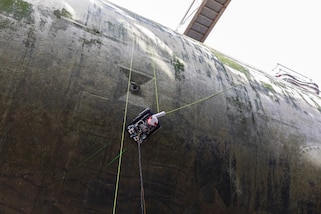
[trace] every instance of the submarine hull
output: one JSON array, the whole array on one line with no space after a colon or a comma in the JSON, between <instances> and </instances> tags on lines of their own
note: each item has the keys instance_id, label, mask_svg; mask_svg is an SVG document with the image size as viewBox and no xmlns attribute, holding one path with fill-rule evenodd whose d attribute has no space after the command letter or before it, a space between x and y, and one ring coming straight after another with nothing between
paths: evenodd
<instances>
[{"instance_id":1,"label":"submarine hull","mask_svg":"<svg viewBox=\"0 0 321 214\"><path fill-rule=\"evenodd\" d=\"M159 119L163 127L141 143L141 154L145 210L151 213L321 213L321 144L320 140L321 102L319 97L237 61L197 42L138 15L105 1L94 1L56 0L49 3L37 0L0 1L0 187L0 213L105 213L114 210L118 213L140 213L142 202L137 145L129 136L125 127L143 110L148 107L155 113L164 110L167 114Z\"/></svg>"}]
</instances>

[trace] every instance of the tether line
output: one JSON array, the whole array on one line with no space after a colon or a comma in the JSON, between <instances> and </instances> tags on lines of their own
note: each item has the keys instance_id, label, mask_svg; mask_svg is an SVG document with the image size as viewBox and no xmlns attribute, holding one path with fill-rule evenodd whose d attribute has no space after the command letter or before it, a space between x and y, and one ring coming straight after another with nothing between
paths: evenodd
<instances>
[{"instance_id":1,"label":"tether line","mask_svg":"<svg viewBox=\"0 0 321 214\"><path fill-rule=\"evenodd\" d=\"M138 148L139 164L140 179L141 193L141 208L142 214L146 213L145 210L146 210L145 205L144 191L143 184L142 166L141 161L141 151L140 147L141 143L138 143Z\"/></svg>"},{"instance_id":2,"label":"tether line","mask_svg":"<svg viewBox=\"0 0 321 214\"><path fill-rule=\"evenodd\" d=\"M123 150L124 140L126 125L127 112L128 106L129 94L131 82L132 68L134 52L136 41L136 36L133 43L132 53L131 57L129 74L127 88L127 92L126 99L124 116L123 121L122 133L121 137L120 148L117 174L115 192L114 197L113 212L111 213L115 214L116 212L117 200L119 184L120 174L122 158Z\"/></svg>"},{"instance_id":3,"label":"tether line","mask_svg":"<svg viewBox=\"0 0 321 214\"><path fill-rule=\"evenodd\" d=\"M227 91L240 85L244 84L245 83L241 83L239 84L233 85L221 91L208 96L201 99L195 101L191 103L177 108L169 111L166 111L166 114L169 114L177 111L194 105L202 102L207 100L211 98Z\"/></svg>"},{"instance_id":4,"label":"tether line","mask_svg":"<svg viewBox=\"0 0 321 214\"><path fill-rule=\"evenodd\" d=\"M152 53L153 68L154 74L154 78L155 92L156 100L157 112L161 111L160 110L159 105L158 92L157 85L157 81L156 70L155 65L154 50Z\"/></svg>"}]
</instances>

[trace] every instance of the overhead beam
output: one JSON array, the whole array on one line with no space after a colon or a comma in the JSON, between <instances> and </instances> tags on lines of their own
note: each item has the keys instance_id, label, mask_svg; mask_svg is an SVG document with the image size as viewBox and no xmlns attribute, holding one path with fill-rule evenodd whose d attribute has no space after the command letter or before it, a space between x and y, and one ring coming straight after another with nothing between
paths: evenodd
<instances>
[{"instance_id":1,"label":"overhead beam","mask_svg":"<svg viewBox=\"0 0 321 214\"><path fill-rule=\"evenodd\" d=\"M185 31L184 34L198 41L203 42L204 42L223 13L227 7L231 0L204 0L198 9Z\"/></svg>"}]
</instances>

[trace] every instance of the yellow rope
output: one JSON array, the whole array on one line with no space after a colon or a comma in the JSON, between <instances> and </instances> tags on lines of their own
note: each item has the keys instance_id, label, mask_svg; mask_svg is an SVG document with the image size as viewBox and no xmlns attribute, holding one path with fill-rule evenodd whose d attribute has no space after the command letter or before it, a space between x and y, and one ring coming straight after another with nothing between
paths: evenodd
<instances>
[{"instance_id":1,"label":"yellow rope","mask_svg":"<svg viewBox=\"0 0 321 214\"><path fill-rule=\"evenodd\" d=\"M126 122L128 105L130 86L131 82L132 68L134 52L135 45L136 43L136 38L133 44L130 66L128 81L126 100L124 117L123 122L122 134L121 137L120 148L117 174L115 191L113 209L113 214L117 213L116 212L117 200L119 185L119 184L121 165L123 150L125 132L126 126ZM245 83L240 83L242 84L233 85L219 92L198 100L191 103L169 111L166 111L166 115L177 111L191 106L207 100L215 96L225 92L240 85L244 84ZM157 80L155 64L154 57L154 52L152 53L153 65L154 78L155 92L156 100L157 112L161 111L160 110L159 106L159 102L157 86ZM141 184L141 200L142 212L145 213L146 211L144 196L144 192L142 182L142 174L140 170ZM140 145L138 145L139 154L140 156ZM140 164L140 168L141 170L141 166Z\"/></svg>"},{"instance_id":2,"label":"yellow rope","mask_svg":"<svg viewBox=\"0 0 321 214\"><path fill-rule=\"evenodd\" d=\"M135 40L133 44L131 60L130 65L129 75L128 79L127 92L126 98L125 111L123 121L123 125L121 138L120 147L119 157L117 174L115 191L113 209L113 214L117 213L116 212L116 208L118 192L120 175L121 165L123 150L124 140L126 125L127 112L128 106L129 94L131 81L132 67L133 62L134 50L136 41L136 37Z\"/></svg>"},{"instance_id":3,"label":"yellow rope","mask_svg":"<svg viewBox=\"0 0 321 214\"><path fill-rule=\"evenodd\" d=\"M199 100L195 101L191 103L177 108L169 111L166 111L166 113L167 115L174 112L191 106L207 100L211 98L227 91L240 85L244 84L245 83L241 83L239 84L233 85L221 91L214 94L208 96Z\"/></svg>"},{"instance_id":4,"label":"yellow rope","mask_svg":"<svg viewBox=\"0 0 321 214\"><path fill-rule=\"evenodd\" d=\"M154 78L155 92L156 100L157 112L158 112L160 111L159 104L158 94L157 83L156 71L155 64L154 52L153 50L152 55L153 64Z\"/></svg>"}]
</instances>

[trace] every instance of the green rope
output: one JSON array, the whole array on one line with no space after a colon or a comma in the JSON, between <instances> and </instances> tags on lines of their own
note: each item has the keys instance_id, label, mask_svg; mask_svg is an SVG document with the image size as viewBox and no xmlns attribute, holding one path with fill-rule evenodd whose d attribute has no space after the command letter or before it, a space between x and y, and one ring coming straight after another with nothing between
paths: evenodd
<instances>
[{"instance_id":1,"label":"green rope","mask_svg":"<svg viewBox=\"0 0 321 214\"><path fill-rule=\"evenodd\" d=\"M86 162L93 158L94 157L99 153L105 149L109 143L107 143L100 148L94 153L78 164L76 166L72 167L66 171L64 172L63 176L50 184L51 185L55 184L56 183L62 181L60 180L64 181L68 175L81 166Z\"/></svg>"},{"instance_id":2,"label":"green rope","mask_svg":"<svg viewBox=\"0 0 321 214\"><path fill-rule=\"evenodd\" d=\"M136 44L136 38L133 44L131 60L130 65L129 75L128 80L127 91L125 107L125 111L123 121L123 125L121 138L120 147L119 157L117 174L115 191L114 198L113 210L113 214L117 213L116 212L117 198L118 194L119 184L120 175L121 165L123 150L124 141L126 125L127 112L128 106L129 94L131 81L132 69L133 60L135 44Z\"/></svg>"},{"instance_id":3,"label":"green rope","mask_svg":"<svg viewBox=\"0 0 321 214\"><path fill-rule=\"evenodd\" d=\"M191 106L207 100L211 98L227 91L240 85L244 84L245 83L241 83L239 84L233 85L221 91L214 94L208 96L204 98L198 100L191 103L177 108L169 111L166 111L167 116L169 114L177 111Z\"/></svg>"},{"instance_id":4,"label":"green rope","mask_svg":"<svg viewBox=\"0 0 321 214\"><path fill-rule=\"evenodd\" d=\"M84 163L88 161L94 157L99 153L105 149L109 143L106 144L100 148L94 153L80 163L74 168L71 170L74 170L78 168L84 164Z\"/></svg>"},{"instance_id":5,"label":"green rope","mask_svg":"<svg viewBox=\"0 0 321 214\"><path fill-rule=\"evenodd\" d=\"M108 167L120 157L120 154L119 154L115 157L105 166L102 168L104 169ZM127 147L126 149L122 151L122 155L123 154L129 149Z\"/></svg>"},{"instance_id":6,"label":"green rope","mask_svg":"<svg viewBox=\"0 0 321 214\"><path fill-rule=\"evenodd\" d=\"M158 95L157 82L156 69L155 67L154 52L152 52L153 68L154 74L154 78L155 92L156 100L157 112L161 111L160 110L159 103Z\"/></svg>"}]
</instances>

